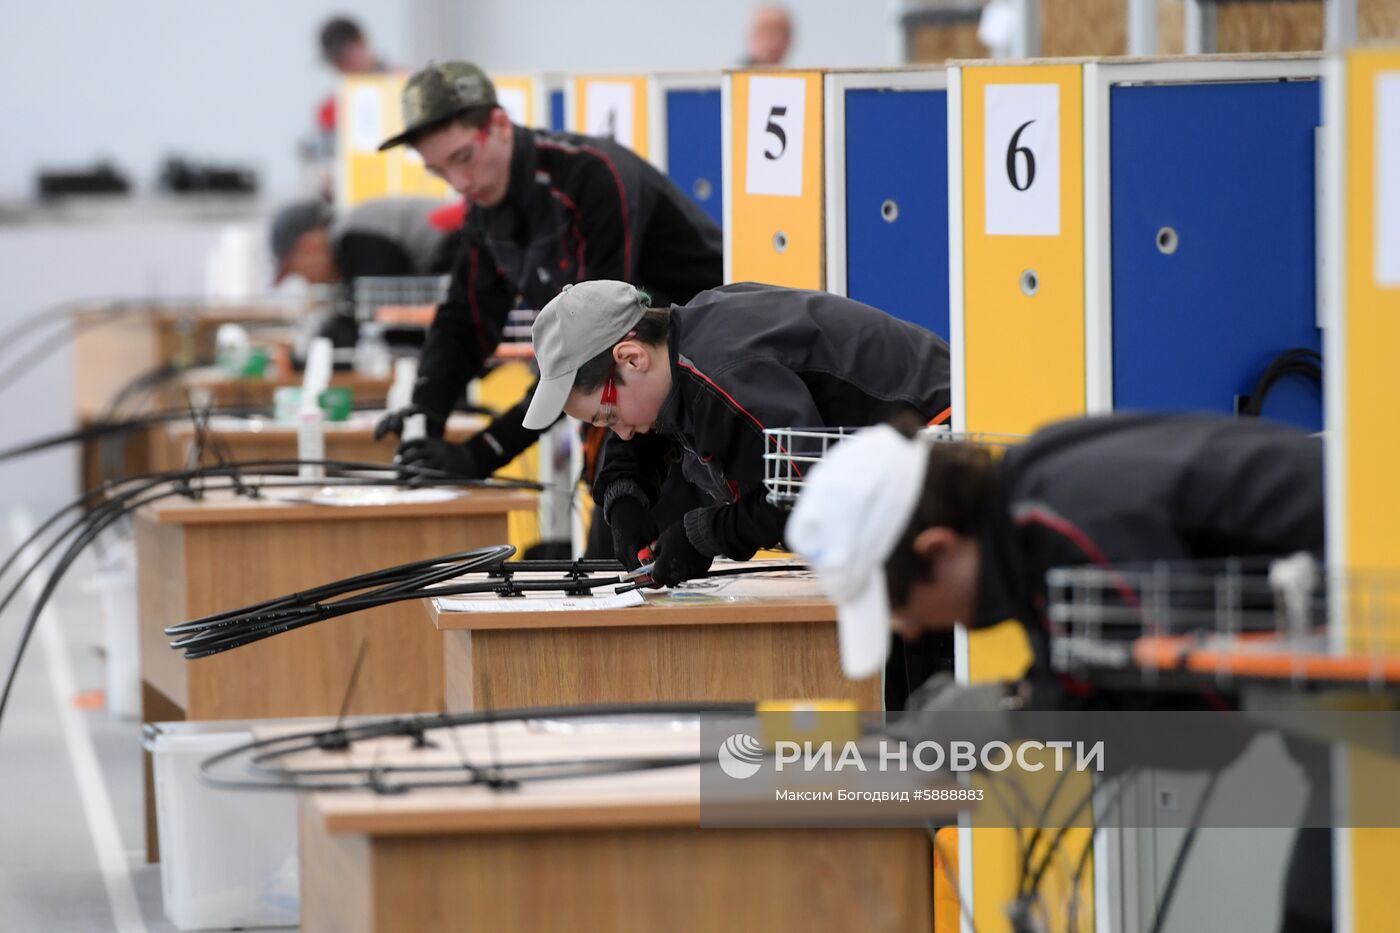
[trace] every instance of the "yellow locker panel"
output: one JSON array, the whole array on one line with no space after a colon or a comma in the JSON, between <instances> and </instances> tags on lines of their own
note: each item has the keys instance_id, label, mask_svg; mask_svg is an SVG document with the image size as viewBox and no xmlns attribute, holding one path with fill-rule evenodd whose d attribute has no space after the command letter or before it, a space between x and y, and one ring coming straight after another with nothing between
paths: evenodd
<instances>
[{"instance_id":1,"label":"yellow locker panel","mask_svg":"<svg viewBox=\"0 0 1400 933\"><path fill-rule=\"evenodd\" d=\"M585 135L611 138L644 158L648 158L648 117L647 78L643 76L588 76L575 78L573 84L574 129Z\"/></svg>"},{"instance_id":2,"label":"yellow locker panel","mask_svg":"<svg viewBox=\"0 0 1400 933\"><path fill-rule=\"evenodd\" d=\"M530 127L543 126L542 115L536 112L537 89L535 79L527 76L497 76L492 79L496 88L498 103L516 125Z\"/></svg>"},{"instance_id":3,"label":"yellow locker panel","mask_svg":"<svg viewBox=\"0 0 1400 933\"><path fill-rule=\"evenodd\" d=\"M949 309L963 321L964 410L955 414L964 430L1024 434L1052 420L1086 411L1082 70L1079 64L1062 65L968 66L960 68L963 279L963 306Z\"/></svg>"},{"instance_id":4,"label":"yellow locker panel","mask_svg":"<svg viewBox=\"0 0 1400 933\"><path fill-rule=\"evenodd\" d=\"M1331 316L1326 330L1330 557L1334 562L1358 573L1400 569L1400 488L1393 477L1400 448L1394 429L1394 413L1400 402L1400 371L1393 356L1400 343L1400 49L1348 52L1330 71L1326 115L1331 134L1327 150L1340 161L1328 181L1344 194L1328 225L1331 284L1325 308ZM1393 882L1400 867L1400 829L1354 828L1343 832L1338 849L1343 871L1335 899L1350 922L1337 927L1344 933L1394 927L1396 898ZM1335 640L1352 651L1374 652L1379 640L1389 655L1400 653L1400 608L1392 593L1379 597L1381 605L1333 602L1342 612L1333 618ZM1347 751L1344 792L1347 802L1394 794L1400 776L1393 760L1351 749Z\"/></svg>"},{"instance_id":5,"label":"yellow locker panel","mask_svg":"<svg viewBox=\"0 0 1400 933\"><path fill-rule=\"evenodd\" d=\"M727 138L725 185L725 260L727 281L756 281L799 288L822 289L825 283L823 164L823 75L818 72L740 72L725 76L728 106L725 115Z\"/></svg>"},{"instance_id":6,"label":"yellow locker panel","mask_svg":"<svg viewBox=\"0 0 1400 933\"><path fill-rule=\"evenodd\" d=\"M387 154L376 151L379 143L390 136L401 123L399 98L403 82L402 76L353 76L342 81L337 107L336 146L336 167L339 205L343 208L371 199L384 197L396 189L396 181L391 179L394 164Z\"/></svg>"},{"instance_id":7,"label":"yellow locker panel","mask_svg":"<svg viewBox=\"0 0 1400 933\"><path fill-rule=\"evenodd\" d=\"M962 430L1026 435L1047 422L1086 411L1083 83L1079 64L1023 65L967 65L950 70L950 168L950 186L956 186L962 211L951 210L952 280L963 283L952 308L955 355L961 352L962 376L955 417ZM970 833L972 908L978 930L1010 931L1006 908L1015 899L1025 836L1016 830L985 825L1006 820L988 817ZM970 681L1016 679L1030 662L1030 649L1019 623L1011 622L967 635L962 658ZM1051 929L1068 930L1068 902L1077 898L1074 928L1093 930L1092 868L1073 886L1071 872L1057 864L1048 871L1041 887L1052 910ZM1091 829L1068 830L1060 846L1074 858L1091 842Z\"/></svg>"}]
</instances>

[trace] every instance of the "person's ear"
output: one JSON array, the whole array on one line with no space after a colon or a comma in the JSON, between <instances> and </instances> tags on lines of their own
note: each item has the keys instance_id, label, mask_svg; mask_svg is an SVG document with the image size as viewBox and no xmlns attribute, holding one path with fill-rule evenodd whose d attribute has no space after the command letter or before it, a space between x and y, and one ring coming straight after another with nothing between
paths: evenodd
<instances>
[{"instance_id":1,"label":"person's ear","mask_svg":"<svg viewBox=\"0 0 1400 933\"><path fill-rule=\"evenodd\" d=\"M628 369L639 374L647 372L651 364L651 359L645 348L640 342L633 340L624 340L615 346L613 350L613 358L619 369Z\"/></svg>"},{"instance_id":2,"label":"person's ear","mask_svg":"<svg viewBox=\"0 0 1400 933\"><path fill-rule=\"evenodd\" d=\"M509 116L503 108L498 107L491 112L489 119L490 128L494 131L509 131L511 127L511 121Z\"/></svg>"},{"instance_id":3,"label":"person's ear","mask_svg":"<svg viewBox=\"0 0 1400 933\"><path fill-rule=\"evenodd\" d=\"M935 563L950 554L961 538L957 532L945 526L935 526L924 530L917 535L913 542L913 552L931 563Z\"/></svg>"}]
</instances>

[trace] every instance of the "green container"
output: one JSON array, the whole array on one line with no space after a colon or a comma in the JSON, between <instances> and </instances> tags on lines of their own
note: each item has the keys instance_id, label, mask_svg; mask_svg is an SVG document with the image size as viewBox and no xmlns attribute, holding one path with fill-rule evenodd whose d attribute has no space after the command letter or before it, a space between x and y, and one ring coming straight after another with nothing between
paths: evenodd
<instances>
[{"instance_id":1,"label":"green container","mask_svg":"<svg viewBox=\"0 0 1400 933\"><path fill-rule=\"evenodd\" d=\"M317 401L328 422L343 422L349 420L353 407L353 393L349 387L341 386L332 386L323 391L319 396Z\"/></svg>"}]
</instances>

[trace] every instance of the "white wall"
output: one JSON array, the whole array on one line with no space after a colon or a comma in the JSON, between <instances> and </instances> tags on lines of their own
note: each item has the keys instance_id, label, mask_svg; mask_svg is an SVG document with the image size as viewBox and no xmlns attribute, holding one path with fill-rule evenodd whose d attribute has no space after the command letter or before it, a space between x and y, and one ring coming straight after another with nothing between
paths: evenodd
<instances>
[{"instance_id":1,"label":"white wall","mask_svg":"<svg viewBox=\"0 0 1400 933\"><path fill-rule=\"evenodd\" d=\"M461 52L490 71L618 71L734 68L743 55L747 22L754 0L471 0L466 17L468 32ZM898 45L892 38L897 6L892 0L790 0L785 4L795 19L795 41L787 63L791 66L832 67L899 64Z\"/></svg>"},{"instance_id":2,"label":"white wall","mask_svg":"<svg viewBox=\"0 0 1400 933\"><path fill-rule=\"evenodd\" d=\"M328 16L341 11L359 19L375 45L392 63L407 63L407 0L51 0L7 9L0 36L0 200L31 196L36 165L80 166L108 156L144 189L153 182L160 163L172 152L201 160L246 162L260 169L266 190L276 197L293 192L297 179L296 143L311 130L316 107L333 86L333 74L320 62L317 39L320 23Z\"/></svg>"}]
</instances>

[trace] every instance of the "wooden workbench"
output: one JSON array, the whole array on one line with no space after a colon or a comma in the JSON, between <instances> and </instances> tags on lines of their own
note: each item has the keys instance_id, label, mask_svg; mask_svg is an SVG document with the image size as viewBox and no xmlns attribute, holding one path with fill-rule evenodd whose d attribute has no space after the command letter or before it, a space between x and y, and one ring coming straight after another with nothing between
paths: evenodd
<instances>
[{"instance_id":1,"label":"wooden workbench","mask_svg":"<svg viewBox=\"0 0 1400 933\"><path fill-rule=\"evenodd\" d=\"M218 463L220 451L230 460L241 462L266 459L291 459L297 457L297 430L295 426L280 424L265 418L215 416L209 420L201 463L208 465ZM391 463L400 439L392 433L376 441L372 432L384 411L355 411L347 422L325 422L325 456L331 460L386 464ZM167 424L154 434L151 461L155 470L177 469L186 465L195 440L195 426L190 420ZM445 439L461 444L484 428L488 422L483 416L452 414L446 426Z\"/></svg>"},{"instance_id":2,"label":"wooden workbench","mask_svg":"<svg viewBox=\"0 0 1400 933\"><path fill-rule=\"evenodd\" d=\"M206 659L187 661L169 646L164 627L378 568L506 541L508 512L535 509L534 493L475 489L443 503L334 506L275 500L281 494L307 495L304 490L268 490L264 500L254 501L219 493L199 501L168 499L141 509L135 516L144 721L237 719L337 714L362 640L367 644L365 660L348 709L359 714L442 710L444 657L440 638L424 622L417 602L394 604L286 633Z\"/></svg>"},{"instance_id":3,"label":"wooden workbench","mask_svg":"<svg viewBox=\"0 0 1400 933\"><path fill-rule=\"evenodd\" d=\"M879 678L853 682L843 675L839 662L835 608L822 595L815 579L806 573L774 576L716 578L681 590L647 592L647 605L627 609L575 611L439 612L433 600L425 600L429 615L444 639L447 703L452 710L586 703L671 701L734 701L764 699L850 699L866 710L881 709Z\"/></svg>"},{"instance_id":4,"label":"wooden workbench","mask_svg":"<svg viewBox=\"0 0 1400 933\"><path fill-rule=\"evenodd\" d=\"M701 766L689 766L533 783L503 793L477 787L380 796L361 791L304 797L300 817L301 929L310 932L508 930L514 933L636 933L753 930L800 933L831 931L931 932L934 882L929 834L922 828L701 828ZM507 722L492 740L460 738L424 755L463 754L480 764L492 744L504 760L526 760L517 743L525 725ZM630 731L618 735L591 733L583 738L603 754L658 752ZM554 744L535 738L535 760L565 760L580 750L578 737L561 736ZM942 804L933 809L950 819L954 805Z\"/></svg>"}]
</instances>

